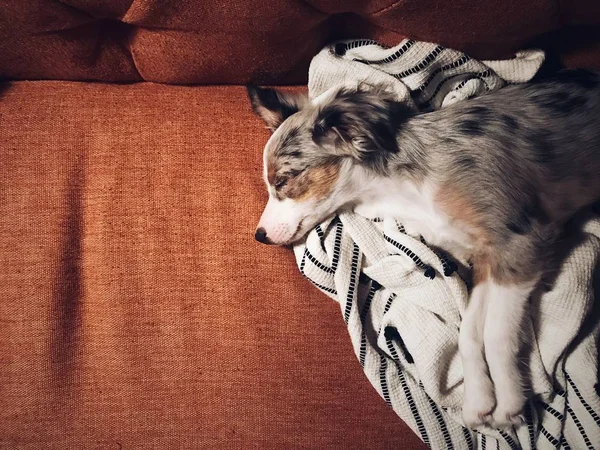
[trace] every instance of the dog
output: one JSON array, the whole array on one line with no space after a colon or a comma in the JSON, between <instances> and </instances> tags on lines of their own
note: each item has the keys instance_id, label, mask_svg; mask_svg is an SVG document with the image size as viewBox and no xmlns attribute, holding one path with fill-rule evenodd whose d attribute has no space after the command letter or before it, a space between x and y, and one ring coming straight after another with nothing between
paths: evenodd
<instances>
[{"instance_id":1,"label":"dog","mask_svg":"<svg viewBox=\"0 0 600 450\"><path fill-rule=\"evenodd\" d=\"M567 222L578 212L600 199L600 74L583 70L566 70L540 81L512 86L429 113L416 113L397 101L383 87L336 87L311 100L304 94L247 86L252 108L272 132L264 151L264 175L269 197L254 238L265 244L288 245L300 239L321 221L339 210L352 210L367 217L393 217L401 220L407 231L414 230L429 243L460 259L472 261L473 286L459 332L459 349L464 371L463 421L470 429L485 425L503 428L522 423L522 411L528 396L518 357L523 338L522 325L527 316L529 296L553 263L553 250Z\"/></svg>"}]
</instances>

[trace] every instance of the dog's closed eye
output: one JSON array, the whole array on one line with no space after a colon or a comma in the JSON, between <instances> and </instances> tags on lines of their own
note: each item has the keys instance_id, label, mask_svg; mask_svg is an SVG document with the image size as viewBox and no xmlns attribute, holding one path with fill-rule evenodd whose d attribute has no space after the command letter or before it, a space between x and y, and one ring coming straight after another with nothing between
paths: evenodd
<instances>
[{"instance_id":1,"label":"dog's closed eye","mask_svg":"<svg viewBox=\"0 0 600 450\"><path fill-rule=\"evenodd\" d=\"M274 186L276 189L280 189L282 188L287 184L288 180L288 178L281 178L277 180L276 181Z\"/></svg>"},{"instance_id":2,"label":"dog's closed eye","mask_svg":"<svg viewBox=\"0 0 600 450\"><path fill-rule=\"evenodd\" d=\"M305 171L305 169L300 169L302 170L295 169L297 170L291 170L282 175L278 176L275 180L274 186L276 190L278 190L284 188L288 183L291 179L293 179Z\"/></svg>"}]
</instances>

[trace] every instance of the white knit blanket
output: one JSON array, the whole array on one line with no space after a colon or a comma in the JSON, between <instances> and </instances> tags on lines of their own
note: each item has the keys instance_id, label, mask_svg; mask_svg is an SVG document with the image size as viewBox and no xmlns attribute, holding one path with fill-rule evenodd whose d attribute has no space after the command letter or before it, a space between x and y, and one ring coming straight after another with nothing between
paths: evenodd
<instances>
[{"instance_id":1,"label":"white knit blanket","mask_svg":"<svg viewBox=\"0 0 600 450\"><path fill-rule=\"evenodd\" d=\"M300 270L320 289L339 302L355 352L367 377L390 407L433 449L596 449L600 448L600 399L598 391L598 339L600 328L597 323L588 323L594 303L594 286L600 285L600 219L592 213L583 226L583 238L564 263L553 290L531 300L530 349L527 356L534 394L525 411L527 423L515 429L471 431L462 426L460 410L463 390L462 366L458 351L458 333L461 317L468 300L468 288L448 256L436 254L419 236L408 236L401 223L391 219L373 221L352 213L342 213L318 226L294 250ZM459 52L428 43L405 40L393 48L385 48L370 40L342 41L327 47L313 59L309 73L309 93L313 98L334 85L363 83L388 85L400 99L420 110L436 109L513 83L526 82L537 72L545 56L539 51L520 52L512 61L476 61Z\"/></svg>"}]
</instances>

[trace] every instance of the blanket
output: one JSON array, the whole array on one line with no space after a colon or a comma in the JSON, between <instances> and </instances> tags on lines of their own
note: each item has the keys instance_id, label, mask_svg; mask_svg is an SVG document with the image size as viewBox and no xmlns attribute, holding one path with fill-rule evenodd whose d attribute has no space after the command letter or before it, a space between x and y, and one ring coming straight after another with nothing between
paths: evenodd
<instances>
[{"instance_id":1,"label":"blanket","mask_svg":"<svg viewBox=\"0 0 600 450\"><path fill-rule=\"evenodd\" d=\"M484 428L475 431L464 428L461 417L463 386L462 366L458 351L458 335L461 317L467 304L469 292L468 279L448 255L437 253L418 235L409 235L399 221L392 219L368 219L347 211L328 219L313 230L294 250L300 271L318 288L339 303L357 357L368 379L390 407L433 449L600 449L600 399L598 389L598 314L599 304L594 304L594 291L600 284L600 218L592 212L581 221L581 236L563 263L552 289L532 296L526 359L531 381L532 397L524 411L526 423L508 430ZM430 111L498 89L508 84L526 82L536 74L544 59L543 52L535 50L519 52L512 60L478 61L462 53L433 44L406 39L394 48L386 48L371 40L344 41L327 46L312 61L309 72L309 96L315 97L335 85L384 85L414 110Z\"/></svg>"}]
</instances>

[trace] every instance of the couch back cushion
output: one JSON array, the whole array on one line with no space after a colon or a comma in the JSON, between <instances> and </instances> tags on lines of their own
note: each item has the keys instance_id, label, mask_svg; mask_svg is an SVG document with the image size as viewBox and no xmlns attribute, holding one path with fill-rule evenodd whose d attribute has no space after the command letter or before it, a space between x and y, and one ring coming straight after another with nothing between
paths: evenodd
<instances>
[{"instance_id":1,"label":"couch back cushion","mask_svg":"<svg viewBox=\"0 0 600 450\"><path fill-rule=\"evenodd\" d=\"M251 81L263 83L304 83L310 58L327 42L340 38L374 38L392 46L405 36L437 42L465 51L476 57L502 58L523 47L539 44L539 40L571 64L589 66L597 64L600 47L600 3L596 0L575 0L568 2L553 0L485 0L476 2L465 0L424 2L420 0L159 0L31 0L20 2L2 0L0 10L0 77L12 79L52 79L118 81L135 81L142 80L169 83L234 84Z\"/></svg>"}]
</instances>

